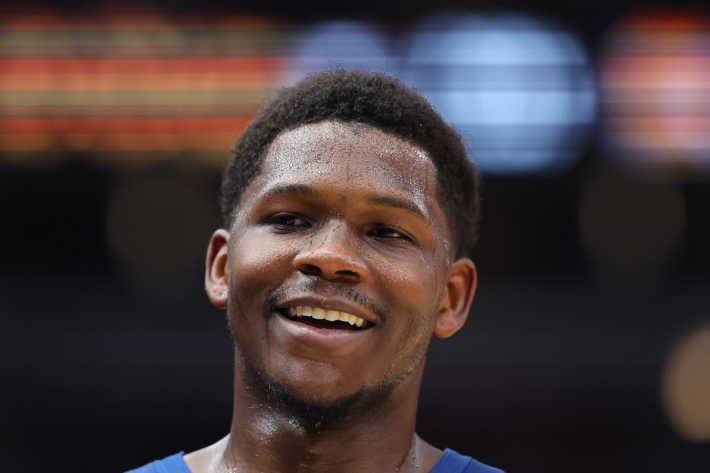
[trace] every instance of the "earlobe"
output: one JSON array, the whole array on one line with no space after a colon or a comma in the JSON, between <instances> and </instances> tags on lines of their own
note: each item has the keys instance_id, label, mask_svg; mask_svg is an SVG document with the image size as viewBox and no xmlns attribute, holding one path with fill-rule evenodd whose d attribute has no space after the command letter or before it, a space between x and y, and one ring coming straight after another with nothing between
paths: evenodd
<instances>
[{"instance_id":1,"label":"earlobe","mask_svg":"<svg viewBox=\"0 0 710 473\"><path fill-rule=\"evenodd\" d=\"M436 318L433 333L440 338L445 338L451 336L463 326L467 318L477 284L477 277L475 265L469 258L460 258L452 265Z\"/></svg>"},{"instance_id":2,"label":"earlobe","mask_svg":"<svg viewBox=\"0 0 710 473\"><path fill-rule=\"evenodd\" d=\"M227 230L223 229L219 229L213 234L209 244L206 260L205 287L208 296L213 305L218 308L224 308L227 306L228 294L228 250L229 234Z\"/></svg>"}]
</instances>

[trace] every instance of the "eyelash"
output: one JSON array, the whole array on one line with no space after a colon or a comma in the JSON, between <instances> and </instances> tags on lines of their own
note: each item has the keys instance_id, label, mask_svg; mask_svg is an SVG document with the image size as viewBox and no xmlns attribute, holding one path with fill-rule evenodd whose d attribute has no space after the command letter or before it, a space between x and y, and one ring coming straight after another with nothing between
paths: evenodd
<instances>
[{"instance_id":1,"label":"eyelash","mask_svg":"<svg viewBox=\"0 0 710 473\"><path fill-rule=\"evenodd\" d=\"M375 227L369 232L373 237L386 240L402 240L412 242L412 239L402 232L390 227ZM398 236L384 236L375 234L380 231L384 231L390 233L394 233Z\"/></svg>"},{"instance_id":2,"label":"eyelash","mask_svg":"<svg viewBox=\"0 0 710 473\"><path fill-rule=\"evenodd\" d=\"M278 226L284 229L289 229L294 232L297 229L305 227L311 227L310 223L305 219L297 215L287 214L281 214L272 217L267 220L267 223ZM300 224L295 224L292 222L298 220L304 222Z\"/></svg>"}]
</instances>

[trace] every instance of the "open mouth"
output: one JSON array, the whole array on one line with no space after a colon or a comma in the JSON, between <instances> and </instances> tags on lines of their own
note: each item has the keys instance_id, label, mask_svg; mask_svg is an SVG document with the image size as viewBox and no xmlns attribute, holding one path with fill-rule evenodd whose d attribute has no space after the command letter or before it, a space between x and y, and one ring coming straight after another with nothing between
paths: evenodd
<instances>
[{"instance_id":1,"label":"open mouth","mask_svg":"<svg viewBox=\"0 0 710 473\"><path fill-rule=\"evenodd\" d=\"M314 327L327 329L346 330L362 330L373 326L373 324L361 318L345 312L324 309L316 307L304 306L291 307L276 309L280 314L289 319L295 321Z\"/></svg>"}]
</instances>

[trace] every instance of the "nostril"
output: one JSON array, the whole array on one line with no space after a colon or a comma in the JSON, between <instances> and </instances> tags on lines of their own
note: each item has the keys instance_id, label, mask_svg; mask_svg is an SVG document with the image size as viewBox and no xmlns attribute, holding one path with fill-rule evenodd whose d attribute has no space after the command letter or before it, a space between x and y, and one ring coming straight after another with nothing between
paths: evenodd
<instances>
[{"instance_id":1,"label":"nostril","mask_svg":"<svg viewBox=\"0 0 710 473\"><path fill-rule=\"evenodd\" d=\"M350 278L357 277L357 273L353 271L347 270L338 270L340 271L336 271L336 274L341 277L346 277Z\"/></svg>"},{"instance_id":2,"label":"nostril","mask_svg":"<svg viewBox=\"0 0 710 473\"><path fill-rule=\"evenodd\" d=\"M320 268L318 266L310 264L305 264L302 270L306 270L303 272L306 272L310 274L321 274L322 272Z\"/></svg>"}]
</instances>

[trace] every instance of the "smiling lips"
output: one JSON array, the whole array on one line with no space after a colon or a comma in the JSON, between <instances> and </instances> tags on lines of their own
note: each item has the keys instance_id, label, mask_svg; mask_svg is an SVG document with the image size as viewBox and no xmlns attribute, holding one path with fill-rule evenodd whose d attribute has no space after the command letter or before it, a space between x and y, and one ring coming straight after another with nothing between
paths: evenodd
<instances>
[{"instance_id":1,"label":"smiling lips","mask_svg":"<svg viewBox=\"0 0 710 473\"><path fill-rule=\"evenodd\" d=\"M321 308L308 306L289 307L289 314L293 317L311 317L317 320L322 320L332 322L344 322L362 329L367 326L368 322L361 318L351 314L344 312L332 310L326 310Z\"/></svg>"}]
</instances>

